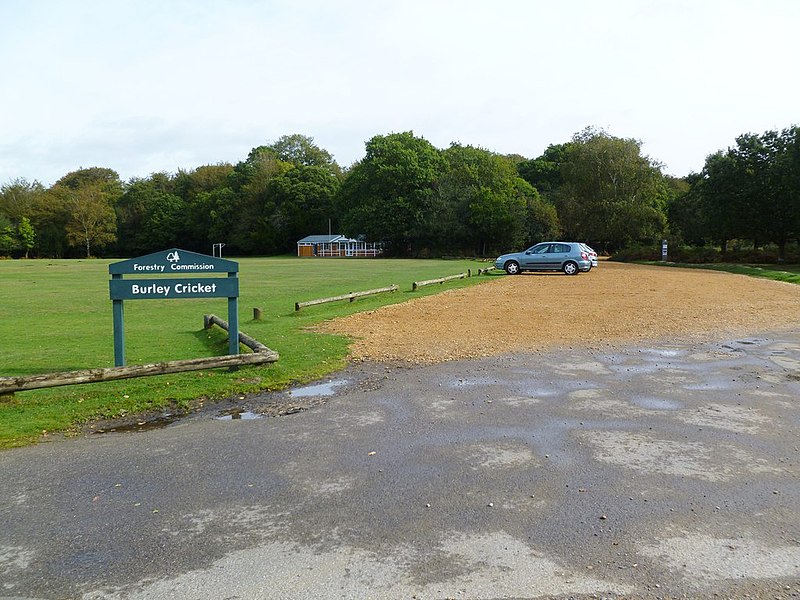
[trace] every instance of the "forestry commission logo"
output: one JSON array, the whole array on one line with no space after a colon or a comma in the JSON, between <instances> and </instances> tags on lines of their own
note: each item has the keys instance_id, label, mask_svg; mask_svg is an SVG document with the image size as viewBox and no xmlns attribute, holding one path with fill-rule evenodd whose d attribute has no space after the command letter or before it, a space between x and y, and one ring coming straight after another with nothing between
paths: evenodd
<instances>
[{"instance_id":1,"label":"forestry commission logo","mask_svg":"<svg viewBox=\"0 0 800 600\"><path fill-rule=\"evenodd\" d=\"M166 255L166 260L172 263L175 263L181 260L178 252L177 250L170 253Z\"/></svg>"}]
</instances>

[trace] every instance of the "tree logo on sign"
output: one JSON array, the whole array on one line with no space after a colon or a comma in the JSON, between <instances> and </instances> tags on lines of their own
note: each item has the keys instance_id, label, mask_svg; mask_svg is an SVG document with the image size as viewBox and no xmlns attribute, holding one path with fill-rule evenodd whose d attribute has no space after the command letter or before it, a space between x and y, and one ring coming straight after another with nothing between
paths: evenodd
<instances>
[{"instance_id":1,"label":"tree logo on sign","mask_svg":"<svg viewBox=\"0 0 800 600\"><path fill-rule=\"evenodd\" d=\"M172 263L174 263L180 261L180 257L178 251L175 251L170 253L166 255L166 260Z\"/></svg>"}]
</instances>

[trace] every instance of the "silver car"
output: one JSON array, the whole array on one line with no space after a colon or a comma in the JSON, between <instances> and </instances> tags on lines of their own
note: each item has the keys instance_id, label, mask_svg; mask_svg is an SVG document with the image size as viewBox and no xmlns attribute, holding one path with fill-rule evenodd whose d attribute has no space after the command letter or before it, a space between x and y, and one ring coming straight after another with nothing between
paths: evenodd
<instances>
[{"instance_id":1,"label":"silver car","mask_svg":"<svg viewBox=\"0 0 800 600\"><path fill-rule=\"evenodd\" d=\"M592 267L592 263L587 252L582 248L582 244L575 242L543 242L533 246L522 252L502 255L496 259L495 264L496 268L505 270L508 274L512 275L527 271L562 271L568 275L575 275L581 272L588 272Z\"/></svg>"}]
</instances>

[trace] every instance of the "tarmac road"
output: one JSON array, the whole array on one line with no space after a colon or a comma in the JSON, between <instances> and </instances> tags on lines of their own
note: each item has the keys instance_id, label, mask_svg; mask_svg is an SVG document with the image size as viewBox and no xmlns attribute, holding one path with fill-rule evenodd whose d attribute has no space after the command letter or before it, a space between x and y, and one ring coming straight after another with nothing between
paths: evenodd
<instances>
[{"instance_id":1,"label":"tarmac road","mask_svg":"<svg viewBox=\"0 0 800 600\"><path fill-rule=\"evenodd\" d=\"M305 403L307 409L287 416L220 420L209 410L163 427L139 432L96 434L0 453L0 597L54 599L471 598L790 598L800 593L800 334L783 333L707 344L622 347L607 351L568 350L410 367L363 364L349 368L320 394L249 397L244 403L253 413L274 411L276 404Z\"/></svg>"}]
</instances>

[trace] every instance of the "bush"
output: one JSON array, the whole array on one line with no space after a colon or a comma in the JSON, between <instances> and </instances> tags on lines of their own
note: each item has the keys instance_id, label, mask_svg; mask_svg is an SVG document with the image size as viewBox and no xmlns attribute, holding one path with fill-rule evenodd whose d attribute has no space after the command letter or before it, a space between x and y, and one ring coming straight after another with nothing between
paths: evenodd
<instances>
[{"instance_id":1,"label":"bush","mask_svg":"<svg viewBox=\"0 0 800 600\"><path fill-rule=\"evenodd\" d=\"M780 263L777 246L770 244L758 249L735 242L729 244L730 250L726 253L722 253L720 248L709 246L693 246L687 245L669 246L668 255L668 261L676 263L699 264L731 263L738 264L776 264ZM617 252L612 256L612 260L624 262L639 261L661 261L661 244L639 245L629 246ZM800 263L800 247L796 242L786 247L786 263L793 264Z\"/></svg>"}]
</instances>

